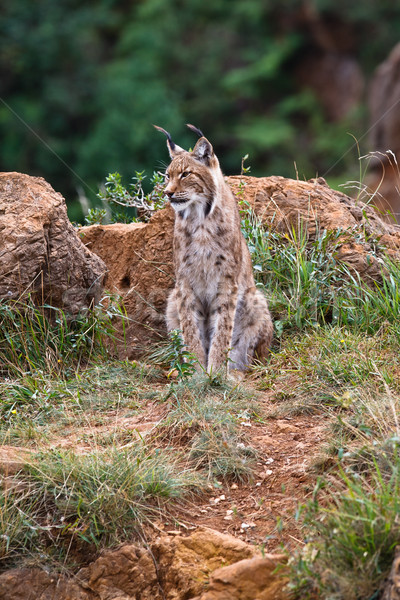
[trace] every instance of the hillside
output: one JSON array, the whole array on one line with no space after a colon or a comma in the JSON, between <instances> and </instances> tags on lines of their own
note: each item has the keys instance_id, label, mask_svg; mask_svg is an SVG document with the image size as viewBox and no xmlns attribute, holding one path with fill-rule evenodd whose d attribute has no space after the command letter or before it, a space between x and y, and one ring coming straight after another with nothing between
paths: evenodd
<instances>
[{"instance_id":1,"label":"hillside","mask_svg":"<svg viewBox=\"0 0 400 600\"><path fill-rule=\"evenodd\" d=\"M109 269L102 296L90 311L81 304L72 320L70 313L77 304L53 283L45 288L46 276L63 257L55 251L59 230L51 225L64 215L59 198L43 180L14 174L1 177L0 209L16 198L10 190L19 190L19 231L14 240L19 248L33 231L38 257L45 242L48 269L23 296L12 291L19 280L3 269L1 277L6 296L0 302L1 425L0 430L0 599L41 598L84 600L150 598L220 600L288 597L287 581L295 598L345 598L351 600L380 597L392 565L399 536L399 330L400 284L398 227L383 223L369 206L330 189L322 179L303 183L281 178L229 178L236 192L257 281L267 294L274 319L275 339L267 365L256 364L241 382L193 373L194 358L188 354L177 335L167 339L159 316L170 285L168 246L163 242L164 256L149 256L169 234L171 221L167 208L157 212L147 224L94 226L70 235L89 244L66 257L67 264L104 249L94 263L100 274ZM154 299L143 323L155 335L134 340L139 312ZM14 243L6 228L10 210L0 210L4 240ZM39 218L41 194L56 204ZM140 268L157 270L135 294L142 281ZM30 228L22 219L36 202ZM138 267L130 263L142 247L150 254L138 257ZM74 269L77 291L83 280L78 269ZM57 296L63 307L50 303ZM274 573L276 565L289 565Z\"/></svg>"}]
</instances>

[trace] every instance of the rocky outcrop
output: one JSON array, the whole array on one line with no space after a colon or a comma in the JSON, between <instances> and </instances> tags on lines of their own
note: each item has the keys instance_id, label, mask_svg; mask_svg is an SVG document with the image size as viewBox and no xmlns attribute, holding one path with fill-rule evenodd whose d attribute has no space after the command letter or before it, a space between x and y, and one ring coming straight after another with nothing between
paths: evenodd
<instances>
[{"instance_id":1,"label":"rocky outcrop","mask_svg":"<svg viewBox=\"0 0 400 600\"><path fill-rule=\"evenodd\" d=\"M366 278L380 279L381 275L381 263L378 251L373 247L378 239L395 258L400 254L400 227L383 222L372 208L330 188L322 178L306 182L276 177L259 178L234 176L226 178L239 200L249 204L264 224L281 232L291 231L293 227L304 231L311 239L324 230L340 230L342 243L337 254L337 259L343 261ZM84 243L106 263L108 270L107 287L121 294L130 320L126 329L127 351L121 345L121 353L127 353L128 358L135 358L149 343L165 335L164 314L168 292L174 286L172 263L173 211L169 207L156 213L147 224L93 226L81 228L80 234Z\"/></svg>"},{"instance_id":2,"label":"rocky outcrop","mask_svg":"<svg viewBox=\"0 0 400 600\"><path fill-rule=\"evenodd\" d=\"M313 179L306 181L293 180L275 176L260 178L234 176L229 178L229 182L234 192L243 198L253 209L264 225L280 232L290 232L293 228L306 234L309 239L314 239L318 232L329 231L341 231L341 244L336 259L347 264L360 274L363 278L380 280L382 265L380 258L386 252L396 258L400 256L400 227L383 221L372 207L367 205L329 187L323 178ZM382 250L378 249L376 242L380 243Z\"/></svg>"},{"instance_id":3,"label":"rocky outcrop","mask_svg":"<svg viewBox=\"0 0 400 600\"><path fill-rule=\"evenodd\" d=\"M0 173L0 298L15 299L28 291L41 304L48 304L60 308L73 315L99 301L102 290L104 274L106 269L102 260L90 251L82 244L68 218L65 201L44 179L17 173Z\"/></svg>"},{"instance_id":4,"label":"rocky outcrop","mask_svg":"<svg viewBox=\"0 0 400 600\"><path fill-rule=\"evenodd\" d=\"M80 236L86 246L105 261L108 270L106 287L122 296L125 309L129 319L125 324L125 335L127 342L128 357L135 357L152 341L158 340L166 333L164 313L168 290L174 286L172 259L173 215L172 208L166 208L156 213L148 223L96 225L81 228ZM120 343L121 355L125 352L125 344Z\"/></svg>"},{"instance_id":5,"label":"rocky outcrop","mask_svg":"<svg viewBox=\"0 0 400 600\"><path fill-rule=\"evenodd\" d=\"M87 567L81 569L73 579L49 574L38 569L15 569L0 575L0 600L138 600L187 600L194 598L201 600L281 600L288 598L285 588L287 581L282 575L286 557L279 555L268 555L263 558L258 555L253 547L229 535L205 528L196 531L189 536L163 536L145 549L132 544L107 552Z\"/></svg>"},{"instance_id":6,"label":"rocky outcrop","mask_svg":"<svg viewBox=\"0 0 400 600\"><path fill-rule=\"evenodd\" d=\"M162 538L156 542L152 548L158 567L163 591L169 600L179 600L183 598L191 598L201 593L208 581L210 574L224 565L229 565L256 555L255 548L230 535L221 533L207 528L203 528L196 531L187 537L179 536L172 539L168 538Z\"/></svg>"}]
</instances>

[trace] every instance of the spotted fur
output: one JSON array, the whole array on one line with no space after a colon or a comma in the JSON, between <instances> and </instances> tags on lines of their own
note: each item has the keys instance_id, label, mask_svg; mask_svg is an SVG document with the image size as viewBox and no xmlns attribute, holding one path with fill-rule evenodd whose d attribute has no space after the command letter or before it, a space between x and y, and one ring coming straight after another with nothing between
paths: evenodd
<instances>
[{"instance_id":1,"label":"spotted fur","mask_svg":"<svg viewBox=\"0 0 400 600\"><path fill-rule=\"evenodd\" d=\"M172 142L171 137L165 130L171 162L167 169L165 193L176 213L174 235L174 261L176 285L169 297L166 315L168 330L180 329L186 345L208 371L213 372L223 369L229 356L229 369L246 370L255 354L261 359L267 355L272 338L273 327L266 299L262 293L255 287L249 251L240 228L240 219L236 201L222 174L218 160L209 141L194 126L189 127L200 136L192 152L187 152Z\"/></svg>"}]
</instances>

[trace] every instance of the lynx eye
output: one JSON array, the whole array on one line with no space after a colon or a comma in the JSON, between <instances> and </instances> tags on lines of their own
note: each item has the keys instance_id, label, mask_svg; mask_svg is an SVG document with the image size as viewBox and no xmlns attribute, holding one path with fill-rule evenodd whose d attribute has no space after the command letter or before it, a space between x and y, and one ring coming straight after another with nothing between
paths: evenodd
<instances>
[{"instance_id":1,"label":"lynx eye","mask_svg":"<svg viewBox=\"0 0 400 600\"><path fill-rule=\"evenodd\" d=\"M169 174L167 173L166 172L164 177L165 181L168 181L169 179Z\"/></svg>"},{"instance_id":2,"label":"lynx eye","mask_svg":"<svg viewBox=\"0 0 400 600\"><path fill-rule=\"evenodd\" d=\"M183 173L182 171L180 178L181 176L181 179L185 178L191 174L192 173L188 171L184 171Z\"/></svg>"}]
</instances>

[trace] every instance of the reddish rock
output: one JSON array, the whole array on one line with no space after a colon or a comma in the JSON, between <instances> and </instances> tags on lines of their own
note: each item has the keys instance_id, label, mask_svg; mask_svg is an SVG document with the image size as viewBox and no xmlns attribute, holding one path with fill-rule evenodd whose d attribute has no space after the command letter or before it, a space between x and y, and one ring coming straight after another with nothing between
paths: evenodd
<instances>
[{"instance_id":1,"label":"reddish rock","mask_svg":"<svg viewBox=\"0 0 400 600\"><path fill-rule=\"evenodd\" d=\"M121 354L127 353L128 358L135 358L151 342L157 341L166 334L166 330L164 313L168 292L174 285L172 258L173 212L169 207L156 213L148 223L97 225L80 228L80 235L85 245L105 261L108 270L106 286L109 290L121 294L129 320L125 325L125 331L127 346L120 344Z\"/></svg>"},{"instance_id":2,"label":"reddish rock","mask_svg":"<svg viewBox=\"0 0 400 600\"><path fill-rule=\"evenodd\" d=\"M73 315L99 301L102 292L105 266L101 259L90 251L82 244L68 218L64 199L44 179L17 173L0 173L0 298L13 299L26 292L31 292L40 304L46 303L60 308Z\"/></svg>"},{"instance_id":3,"label":"reddish rock","mask_svg":"<svg viewBox=\"0 0 400 600\"><path fill-rule=\"evenodd\" d=\"M81 569L76 578L83 588L91 591L96 599L106 600L127 600L139 598L143 600L162 600L162 596L159 590L156 565L149 551L134 545L126 545L117 550L107 552L97 560L90 564L87 568Z\"/></svg>"},{"instance_id":4,"label":"reddish rock","mask_svg":"<svg viewBox=\"0 0 400 600\"><path fill-rule=\"evenodd\" d=\"M284 568L287 558L283 555L267 555L262 558L255 558L243 560L217 570L212 573L206 591L192 600L288 600L292 595L285 589L288 582Z\"/></svg>"},{"instance_id":5,"label":"reddish rock","mask_svg":"<svg viewBox=\"0 0 400 600\"><path fill-rule=\"evenodd\" d=\"M84 590L81 586L56 574L52 575L40 569L13 569L0 575L0 600L100 600L89 591Z\"/></svg>"},{"instance_id":6,"label":"reddish rock","mask_svg":"<svg viewBox=\"0 0 400 600\"><path fill-rule=\"evenodd\" d=\"M177 600L189 598L201 593L209 578L210 573L222 566L231 564L241 560L255 556L256 552L252 546L230 535L221 533L207 528L200 528L189 536L178 536L173 538L163 537L151 547L158 565L161 585L168 600Z\"/></svg>"},{"instance_id":7,"label":"reddish rock","mask_svg":"<svg viewBox=\"0 0 400 600\"><path fill-rule=\"evenodd\" d=\"M145 549L132 544L125 545L116 550L106 552L87 567L80 570L77 575L70 579L38 569L13 569L0 575L0 600L187 600L195 595L208 600L205 590L224 591L225 595L209 596L218 599L225 598L243 600L258 598L262 600L280 600L286 598L283 591L287 581L272 572L283 560L281 556L268 555L263 559L257 557L255 548L232 536L205 528L193 532L190 536L162 537ZM252 596L244 595L246 588L259 595ZM266 595L266 589L275 590L276 596ZM211 575L211 587L207 585ZM226 590L233 595L227 597Z\"/></svg>"}]
</instances>

